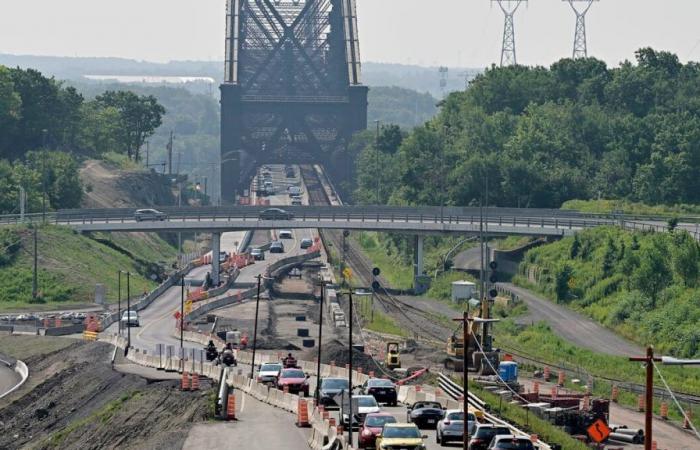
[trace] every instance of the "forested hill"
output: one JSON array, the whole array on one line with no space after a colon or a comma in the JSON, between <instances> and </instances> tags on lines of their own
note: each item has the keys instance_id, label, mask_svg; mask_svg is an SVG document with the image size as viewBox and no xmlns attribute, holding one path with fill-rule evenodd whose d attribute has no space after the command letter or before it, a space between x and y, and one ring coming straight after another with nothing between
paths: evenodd
<instances>
[{"instance_id":1,"label":"forested hill","mask_svg":"<svg viewBox=\"0 0 700 450\"><path fill-rule=\"evenodd\" d=\"M568 199L621 198L655 204L695 203L700 199L700 69L697 63L681 64L676 55L646 48L636 52L636 62L626 62L612 69L597 59L562 60L549 67L493 67L475 78L465 92L454 93L447 98L438 117L400 139L385 139L390 145L381 145L380 171L375 165L372 146L358 160L358 201L374 201L375 174L382 174L381 200L409 204L439 204L442 198L449 204L468 205L478 201L487 179L489 187L489 204L503 206L558 207Z\"/></svg>"}]
</instances>

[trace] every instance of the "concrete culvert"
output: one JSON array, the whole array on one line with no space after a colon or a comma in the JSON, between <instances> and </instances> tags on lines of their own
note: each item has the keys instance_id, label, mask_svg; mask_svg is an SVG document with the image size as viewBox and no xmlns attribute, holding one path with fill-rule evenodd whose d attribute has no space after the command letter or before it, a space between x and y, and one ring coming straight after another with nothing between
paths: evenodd
<instances>
[{"instance_id":1,"label":"concrete culvert","mask_svg":"<svg viewBox=\"0 0 700 450\"><path fill-rule=\"evenodd\" d=\"M302 341L302 346L305 348L313 348L315 345L315 340L313 339L306 339Z\"/></svg>"},{"instance_id":2,"label":"concrete culvert","mask_svg":"<svg viewBox=\"0 0 700 450\"><path fill-rule=\"evenodd\" d=\"M305 322L306 320L306 316L302 315L298 316L296 316L296 321L299 322Z\"/></svg>"},{"instance_id":3,"label":"concrete culvert","mask_svg":"<svg viewBox=\"0 0 700 450\"><path fill-rule=\"evenodd\" d=\"M300 337L308 337L309 335L309 329L301 328L297 330L297 336Z\"/></svg>"}]
</instances>

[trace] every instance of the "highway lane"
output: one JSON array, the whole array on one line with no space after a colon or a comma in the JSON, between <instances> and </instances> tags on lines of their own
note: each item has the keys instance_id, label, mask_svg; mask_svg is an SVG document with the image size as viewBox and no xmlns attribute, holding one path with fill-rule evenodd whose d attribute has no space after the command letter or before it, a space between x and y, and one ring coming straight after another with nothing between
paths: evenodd
<instances>
[{"instance_id":1,"label":"highway lane","mask_svg":"<svg viewBox=\"0 0 700 450\"><path fill-rule=\"evenodd\" d=\"M4 394L17 385L21 380L18 374L13 370L4 364L0 362L0 396Z\"/></svg>"},{"instance_id":2,"label":"highway lane","mask_svg":"<svg viewBox=\"0 0 700 450\"><path fill-rule=\"evenodd\" d=\"M171 345L175 347L175 355L179 350L180 344L175 327L174 313L180 309L181 287L177 285L169 289L148 307L139 313L140 327L132 327L131 332L132 347L143 349L152 354L155 352L157 344ZM300 247L300 241L304 238L313 238L314 234L313 230L307 229L301 229L292 231L293 239L284 239L285 252L281 254L266 252L266 259L255 263L242 269L236 283L247 284L257 282L256 277L264 273L269 265L281 259L305 253ZM284 179L283 166L272 166L273 182L277 187L289 182ZM211 265L196 268L187 275L187 279L204 280L206 273L211 271ZM287 194L280 189L280 193L270 197L271 204L282 205L289 204L290 200ZM191 355L192 350L195 349L195 358L199 357L200 346L185 342L183 346L186 355ZM225 295L233 295L248 288L238 288L234 287ZM115 323L106 330L107 333L116 333L119 326ZM127 330L122 330L122 335L127 336Z\"/></svg>"},{"instance_id":3,"label":"highway lane","mask_svg":"<svg viewBox=\"0 0 700 450\"><path fill-rule=\"evenodd\" d=\"M237 421L233 422L208 423L196 424L191 430L183 446L184 450L216 449L264 449L309 450L307 441L310 435L310 428L298 428L294 423L294 416L288 412L263 403L236 389Z\"/></svg>"}]
</instances>

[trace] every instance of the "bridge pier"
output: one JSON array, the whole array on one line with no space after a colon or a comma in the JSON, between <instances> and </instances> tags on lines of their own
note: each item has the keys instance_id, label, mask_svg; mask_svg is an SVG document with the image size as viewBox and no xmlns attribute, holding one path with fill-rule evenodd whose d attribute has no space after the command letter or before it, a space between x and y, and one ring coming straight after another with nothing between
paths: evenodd
<instances>
[{"instance_id":1,"label":"bridge pier","mask_svg":"<svg viewBox=\"0 0 700 450\"><path fill-rule=\"evenodd\" d=\"M413 254L414 258L414 291L418 294L422 294L426 292L429 287L429 279L425 276L424 263L424 239L423 235L416 235L414 238L414 250Z\"/></svg>"},{"instance_id":2,"label":"bridge pier","mask_svg":"<svg viewBox=\"0 0 700 450\"><path fill-rule=\"evenodd\" d=\"M220 260L219 256L221 247L221 233L212 233L212 271L211 275L214 286L218 286L220 282Z\"/></svg>"}]
</instances>

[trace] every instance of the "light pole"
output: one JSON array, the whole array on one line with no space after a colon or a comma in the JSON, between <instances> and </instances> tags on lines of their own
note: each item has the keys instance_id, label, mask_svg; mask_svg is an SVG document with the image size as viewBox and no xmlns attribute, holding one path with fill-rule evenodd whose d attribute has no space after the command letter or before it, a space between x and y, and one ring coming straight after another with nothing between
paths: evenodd
<instances>
[{"instance_id":1,"label":"light pole","mask_svg":"<svg viewBox=\"0 0 700 450\"><path fill-rule=\"evenodd\" d=\"M380 203L380 175L381 171L380 167L379 148L380 120L375 120L376 124L375 146L376 168L376 175L375 173L376 181L376 204L379 205Z\"/></svg>"},{"instance_id":2,"label":"light pole","mask_svg":"<svg viewBox=\"0 0 700 450\"><path fill-rule=\"evenodd\" d=\"M185 321L184 312L185 284L185 278L184 273L181 277L181 290L180 321L180 353L182 365L182 369L184 372L184 325Z\"/></svg>"},{"instance_id":3,"label":"light pole","mask_svg":"<svg viewBox=\"0 0 700 450\"><path fill-rule=\"evenodd\" d=\"M38 224L32 224L34 229L33 238L33 267L32 290L32 297L35 302L38 295L38 239L37 235L38 231Z\"/></svg>"},{"instance_id":4,"label":"light pole","mask_svg":"<svg viewBox=\"0 0 700 450\"><path fill-rule=\"evenodd\" d=\"M130 298L131 297L130 292L130 272L126 271L127 287L127 341L127 345L125 351L125 357L128 353L129 349L131 345L131 327L130 323L131 319Z\"/></svg>"},{"instance_id":5,"label":"light pole","mask_svg":"<svg viewBox=\"0 0 700 450\"><path fill-rule=\"evenodd\" d=\"M252 353L251 368L251 379L254 379L255 369L255 362L257 343L258 318L259 314L259 307L261 291L261 284L263 276L264 275L260 274L256 277L257 279L257 286L256 305L254 323L253 349Z\"/></svg>"},{"instance_id":6,"label":"light pole","mask_svg":"<svg viewBox=\"0 0 700 450\"><path fill-rule=\"evenodd\" d=\"M316 405L320 405L320 393L321 375L322 339L323 317L324 300L325 288L325 281L320 277L319 282L321 291L320 294L319 319L318 336L317 363L317 380L315 394Z\"/></svg>"},{"instance_id":7,"label":"light pole","mask_svg":"<svg viewBox=\"0 0 700 450\"><path fill-rule=\"evenodd\" d=\"M122 271L118 269L118 333L121 337L122 326L121 321L121 315L122 317L121 310L121 279Z\"/></svg>"},{"instance_id":8,"label":"light pole","mask_svg":"<svg viewBox=\"0 0 700 450\"><path fill-rule=\"evenodd\" d=\"M48 130L43 128L42 133L42 151L43 155L42 160L42 222L45 223L46 221L46 200L47 195L46 178L46 166L45 168L47 154L46 156Z\"/></svg>"},{"instance_id":9,"label":"light pole","mask_svg":"<svg viewBox=\"0 0 700 450\"><path fill-rule=\"evenodd\" d=\"M349 419L349 428L348 432L350 444L352 448L353 440L353 411L352 396L354 391L352 382L353 360L353 324L354 320L353 311L353 306L352 289L347 292L349 300L349 356L348 375L349 397L348 406L349 404L349 411L348 415Z\"/></svg>"}]
</instances>

